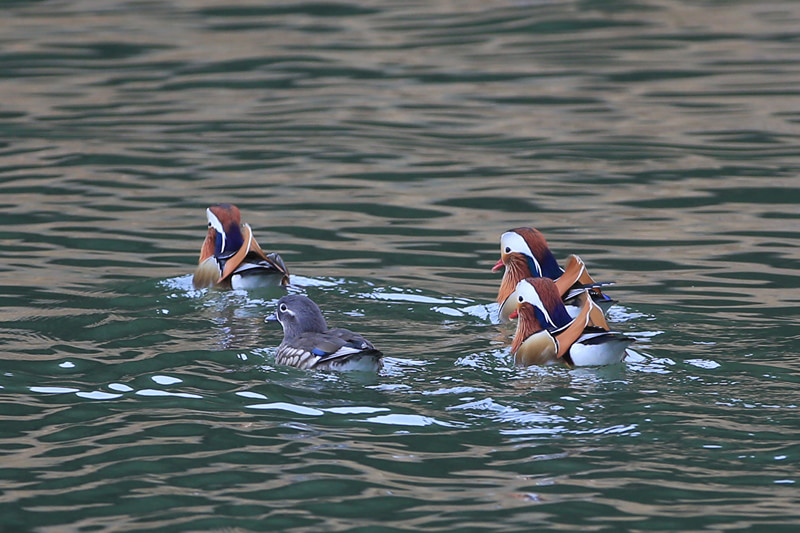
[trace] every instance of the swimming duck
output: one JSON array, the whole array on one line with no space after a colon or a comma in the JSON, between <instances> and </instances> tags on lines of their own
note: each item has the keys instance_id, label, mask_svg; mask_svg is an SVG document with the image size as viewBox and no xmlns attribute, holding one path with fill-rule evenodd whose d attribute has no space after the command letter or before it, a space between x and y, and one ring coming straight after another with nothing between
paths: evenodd
<instances>
[{"instance_id":1,"label":"swimming duck","mask_svg":"<svg viewBox=\"0 0 800 533\"><path fill-rule=\"evenodd\" d=\"M198 265L193 276L194 288L218 287L225 288L242 289L289 284L289 273L281 257L275 253L266 254L256 242L249 224L242 224L239 208L231 204L216 204L206 210L208 222L208 232L202 247Z\"/></svg>"},{"instance_id":2,"label":"swimming duck","mask_svg":"<svg viewBox=\"0 0 800 533\"><path fill-rule=\"evenodd\" d=\"M626 349L634 340L617 332L609 331L601 310L584 289L580 313L573 319L567 311L555 282L548 278L528 278L520 281L512 294L516 307L517 326L511 348L516 364L523 366L552 363L562 360L570 367L603 365L621 362L626 357Z\"/></svg>"},{"instance_id":3,"label":"swimming duck","mask_svg":"<svg viewBox=\"0 0 800 533\"><path fill-rule=\"evenodd\" d=\"M382 353L362 336L349 330L340 328L329 328L317 304L306 296L293 294L282 297L278 302L276 312L266 317L264 321L279 321L284 331L284 337L276 352L276 363L306 369L347 371L354 370L377 372L382 368Z\"/></svg>"},{"instance_id":4,"label":"swimming duck","mask_svg":"<svg viewBox=\"0 0 800 533\"><path fill-rule=\"evenodd\" d=\"M597 283L587 271L584 262L576 255L571 255L568 259L565 270L560 267L541 232L531 227L520 227L502 233L500 241L501 257L491 270L496 271L505 266L505 270L498 293L497 301L500 306L500 320L505 321L515 311L516 303L508 299L520 281L528 277L544 277L557 280L561 295L571 316L577 316L581 307L575 299L584 289L588 289L593 300L605 311L616 301L601 292L599 287L611 283Z\"/></svg>"}]
</instances>

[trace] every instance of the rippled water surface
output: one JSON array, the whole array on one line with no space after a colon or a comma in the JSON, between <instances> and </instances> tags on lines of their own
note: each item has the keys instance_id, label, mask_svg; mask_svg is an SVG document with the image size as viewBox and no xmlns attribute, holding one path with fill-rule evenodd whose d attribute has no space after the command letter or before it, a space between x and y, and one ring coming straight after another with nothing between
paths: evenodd
<instances>
[{"instance_id":1,"label":"rippled water surface","mask_svg":"<svg viewBox=\"0 0 800 533\"><path fill-rule=\"evenodd\" d=\"M75 0L4 3L0 20L0 200L3 212L0 307L3 369L0 375L0 531L88 531L794 531L800 522L800 393L799 328L800 202L800 3L792 1L519 1L319 2ZM578 252L598 279L615 281L610 323L638 340L629 363L595 369L514 368L508 349L512 328L493 321L499 234L522 224L542 229L559 259ZM237 203L264 248L281 253L294 275L291 291L307 294L321 305L330 323L362 332L387 354L387 365L378 376L305 372L273 364L281 329L262 321L285 291L195 291L190 278L206 230L205 207L221 201Z\"/></svg>"}]
</instances>

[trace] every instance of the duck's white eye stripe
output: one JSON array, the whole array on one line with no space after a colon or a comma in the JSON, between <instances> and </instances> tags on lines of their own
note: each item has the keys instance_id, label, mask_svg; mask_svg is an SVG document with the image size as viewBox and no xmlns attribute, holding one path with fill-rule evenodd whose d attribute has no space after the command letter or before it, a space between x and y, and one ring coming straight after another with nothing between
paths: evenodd
<instances>
[{"instance_id":1,"label":"duck's white eye stripe","mask_svg":"<svg viewBox=\"0 0 800 533\"><path fill-rule=\"evenodd\" d=\"M517 286L516 290L519 295L519 302L525 301L538 308L550 323L554 324L545 305L542 301L538 293L532 285L523 279Z\"/></svg>"},{"instance_id":2,"label":"duck's white eye stripe","mask_svg":"<svg viewBox=\"0 0 800 533\"><path fill-rule=\"evenodd\" d=\"M210 226L219 232L224 234L224 230L222 224L215 214L209 208L205 211L207 211L207 218Z\"/></svg>"},{"instance_id":3,"label":"duck's white eye stripe","mask_svg":"<svg viewBox=\"0 0 800 533\"><path fill-rule=\"evenodd\" d=\"M523 237L514 231L502 234L501 239L501 246L505 249L507 249L507 253L515 252L524 254L533 258L533 254Z\"/></svg>"},{"instance_id":4,"label":"duck's white eye stripe","mask_svg":"<svg viewBox=\"0 0 800 533\"><path fill-rule=\"evenodd\" d=\"M221 223L217 217L209 208L205 211L207 211L207 217L209 226L214 228L221 237L221 243L220 251L225 250L226 244L226 236L225 232Z\"/></svg>"},{"instance_id":5,"label":"duck's white eye stripe","mask_svg":"<svg viewBox=\"0 0 800 533\"><path fill-rule=\"evenodd\" d=\"M506 253L518 253L523 254L532 260L537 272L535 274L540 277L542 276L541 266L523 237L515 232L507 232L501 235L501 245Z\"/></svg>"}]
</instances>

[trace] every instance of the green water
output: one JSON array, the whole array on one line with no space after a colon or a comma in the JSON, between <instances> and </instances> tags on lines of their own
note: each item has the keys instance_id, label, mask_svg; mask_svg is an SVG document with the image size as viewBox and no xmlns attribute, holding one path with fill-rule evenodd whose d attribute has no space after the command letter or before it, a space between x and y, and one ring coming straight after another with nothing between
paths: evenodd
<instances>
[{"instance_id":1,"label":"green water","mask_svg":"<svg viewBox=\"0 0 800 533\"><path fill-rule=\"evenodd\" d=\"M6 2L0 22L0 198L3 214L0 268L0 531L653 531L795 531L799 524L800 365L798 361L800 233L799 3L789 1L473 2L128 2ZM500 275L492 273L502 231L529 224L543 230L559 260L578 252L598 279L615 281L610 325L637 339L629 363L593 369L514 368L508 349L512 329L491 320ZM305 372L273 364L281 329L263 321L284 291L194 291L190 278L206 231L205 207L221 201L237 203L265 250L280 252L294 275L291 289L318 301L330 323L363 332L388 358L377 376Z\"/></svg>"}]
</instances>

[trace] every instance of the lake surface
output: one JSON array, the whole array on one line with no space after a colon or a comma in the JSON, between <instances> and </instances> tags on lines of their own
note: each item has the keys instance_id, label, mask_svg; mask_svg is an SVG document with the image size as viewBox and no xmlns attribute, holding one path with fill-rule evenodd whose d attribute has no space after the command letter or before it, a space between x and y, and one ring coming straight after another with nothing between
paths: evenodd
<instances>
[{"instance_id":1,"label":"lake surface","mask_svg":"<svg viewBox=\"0 0 800 533\"><path fill-rule=\"evenodd\" d=\"M0 22L0 201L3 213L0 306L2 369L0 376L0 530L50 533L132 531L795 531L800 524L800 312L800 3L792 1L411 1L269 2L265 1L5 1ZM513 327L491 318L500 276L492 272L501 232L525 224L542 230L559 260L578 252L597 279L614 281L611 326L636 338L630 362L600 369L515 368L508 350ZM307 294L320 304L329 322L362 332L388 356L379 376L306 372L273 364L281 328L263 321L284 291L195 291L190 280L206 230L205 207L216 202L235 202L264 248L281 254L294 275L291 291Z\"/></svg>"}]
</instances>

